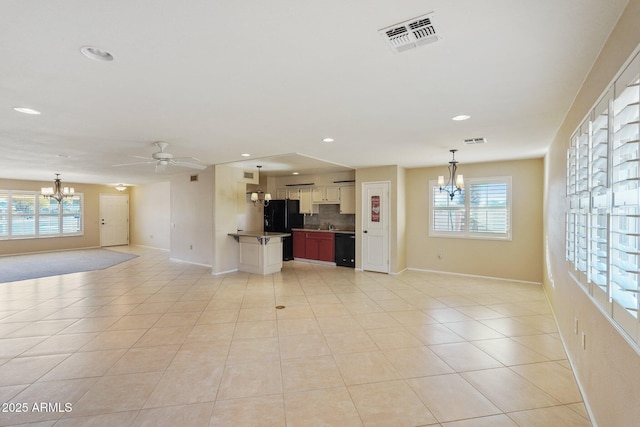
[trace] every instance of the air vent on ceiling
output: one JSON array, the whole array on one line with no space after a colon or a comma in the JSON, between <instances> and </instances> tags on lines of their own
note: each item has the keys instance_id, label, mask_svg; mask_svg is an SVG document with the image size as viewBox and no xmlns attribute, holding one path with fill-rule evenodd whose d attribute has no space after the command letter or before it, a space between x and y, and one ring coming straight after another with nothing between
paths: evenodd
<instances>
[{"instance_id":1,"label":"air vent on ceiling","mask_svg":"<svg viewBox=\"0 0 640 427\"><path fill-rule=\"evenodd\" d=\"M414 18L402 23L396 24L386 28L379 30L379 32L387 41L392 49L397 52L401 52L407 50L423 45L435 42L439 40L441 36L437 33L433 23L433 12L429 14Z\"/></svg>"},{"instance_id":2,"label":"air vent on ceiling","mask_svg":"<svg viewBox=\"0 0 640 427\"><path fill-rule=\"evenodd\" d=\"M479 138L474 138L464 139L463 141L464 143L469 145L472 144L484 144L487 142L486 138L482 137L477 137Z\"/></svg>"}]
</instances>

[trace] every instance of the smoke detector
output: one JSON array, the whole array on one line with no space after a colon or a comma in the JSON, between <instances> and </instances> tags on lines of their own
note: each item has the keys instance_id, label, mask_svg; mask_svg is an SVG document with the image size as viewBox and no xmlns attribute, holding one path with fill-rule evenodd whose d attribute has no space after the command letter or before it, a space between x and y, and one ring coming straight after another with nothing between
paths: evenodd
<instances>
[{"instance_id":1,"label":"smoke detector","mask_svg":"<svg viewBox=\"0 0 640 427\"><path fill-rule=\"evenodd\" d=\"M433 12L425 15L410 19L410 20L381 29L379 32L387 41L391 48L396 52L400 52L438 41L441 37L436 31L433 22Z\"/></svg>"},{"instance_id":2,"label":"smoke detector","mask_svg":"<svg viewBox=\"0 0 640 427\"><path fill-rule=\"evenodd\" d=\"M464 139L463 142L468 145L475 144L483 144L487 143L487 142L486 138L482 137L476 137L478 138L474 138Z\"/></svg>"}]
</instances>

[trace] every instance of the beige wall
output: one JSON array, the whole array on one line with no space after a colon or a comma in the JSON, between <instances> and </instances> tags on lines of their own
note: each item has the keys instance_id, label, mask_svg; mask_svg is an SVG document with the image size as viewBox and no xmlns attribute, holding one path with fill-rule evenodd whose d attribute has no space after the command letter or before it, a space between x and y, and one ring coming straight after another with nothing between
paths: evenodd
<instances>
[{"instance_id":1,"label":"beige wall","mask_svg":"<svg viewBox=\"0 0 640 427\"><path fill-rule=\"evenodd\" d=\"M499 176L512 176L512 241L507 241L429 237L429 180L435 180L447 170L443 167L408 169L407 174L407 227L410 231L407 236L408 267L412 269L432 270L536 282L542 282L542 212L543 176L543 159L532 159L519 161L471 164L460 163L460 171L466 179ZM438 258L438 254L442 254L442 258Z\"/></svg>"},{"instance_id":2,"label":"beige wall","mask_svg":"<svg viewBox=\"0 0 640 427\"><path fill-rule=\"evenodd\" d=\"M131 244L167 250L170 250L170 190L171 192L170 182L167 181L131 187L130 208L130 240Z\"/></svg>"},{"instance_id":3,"label":"beige wall","mask_svg":"<svg viewBox=\"0 0 640 427\"><path fill-rule=\"evenodd\" d=\"M73 187L77 193L84 193L84 235L80 236L6 240L0 240L0 255L50 251L94 247L100 246L99 211L99 194L104 193L119 193L113 187L100 185L82 184L63 181L63 185ZM52 186L53 180L47 182L41 181L28 181L0 179L0 189L11 190L39 191L41 187Z\"/></svg>"},{"instance_id":4,"label":"beige wall","mask_svg":"<svg viewBox=\"0 0 640 427\"><path fill-rule=\"evenodd\" d=\"M196 173L182 174L171 176L170 184L171 188L170 195L170 255L172 259L205 265L213 265L213 194L214 188L213 167ZM190 181L190 175L198 175L198 181Z\"/></svg>"},{"instance_id":5,"label":"beige wall","mask_svg":"<svg viewBox=\"0 0 640 427\"><path fill-rule=\"evenodd\" d=\"M631 0L577 96L545 158L545 172L546 188L544 210L545 260L544 285L554 310L566 349L596 424L600 426L636 426L640 419L640 405L637 400L640 395L640 357L601 313L582 289L569 277L564 248L565 219L566 152L571 134L590 110L632 52L640 42L638 27L640 20L640 0ZM584 332L587 338L587 348L582 350L580 336ZM579 335L574 334L574 319L578 319Z\"/></svg>"},{"instance_id":6,"label":"beige wall","mask_svg":"<svg viewBox=\"0 0 640 427\"><path fill-rule=\"evenodd\" d=\"M215 175L215 189L213 222L215 231L214 242L214 253L215 261L213 265L213 273L218 274L237 270L239 254L238 245L234 238L227 234L237 232L238 222L238 215L247 210L245 192L246 183L241 183L243 170L227 165L214 165Z\"/></svg>"}]
</instances>

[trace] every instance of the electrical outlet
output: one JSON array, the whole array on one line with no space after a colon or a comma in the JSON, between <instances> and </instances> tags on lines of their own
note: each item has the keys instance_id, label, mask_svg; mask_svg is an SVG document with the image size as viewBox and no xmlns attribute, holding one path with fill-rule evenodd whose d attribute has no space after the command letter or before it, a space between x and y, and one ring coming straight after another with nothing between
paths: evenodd
<instances>
[{"instance_id":1,"label":"electrical outlet","mask_svg":"<svg viewBox=\"0 0 640 427\"><path fill-rule=\"evenodd\" d=\"M582 336L581 344L583 349L586 349L586 335L583 331Z\"/></svg>"},{"instance_id":2,"label":"electrical outlet","mask_svg":"<svg viewBox=\"0 0 640 427\"><path fill-rule=\"evenodd\" d=\"M437 256L439 260L440 259L443 259L443 254L442 252L438 252Z\"/></svg>"}]
</instances>

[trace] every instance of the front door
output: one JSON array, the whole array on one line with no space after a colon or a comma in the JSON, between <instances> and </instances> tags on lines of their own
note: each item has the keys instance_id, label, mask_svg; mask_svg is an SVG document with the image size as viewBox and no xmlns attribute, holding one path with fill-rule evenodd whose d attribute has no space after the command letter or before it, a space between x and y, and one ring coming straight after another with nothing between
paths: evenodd
<instances>
[{"instance_id":1,"label":"front door","mask_svg":"<svg viewBox=\"0 0 640 427\"><path fill-rule=\"evenodd\" d=\"M101 246L110 246L125 245L129 244L129 197L125 194L100 194L100 242Z\"/></svg>"},{"instance_id":2,"label":"front door","mask_svg":"<svg viewBox=\"0 0 640 427\"><path fill-rule=\"evenodd\" d=\"M362 192L363 199L362 202L363 211L362 236L362 266L363 270L373 271L378 272L389 273L389 194L390 182L369 182L363 183Z\"/></svg>"}]
</instances>

